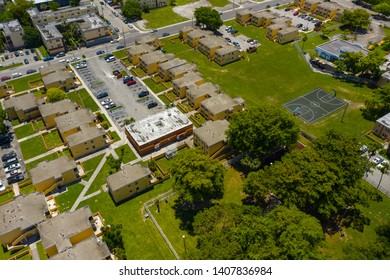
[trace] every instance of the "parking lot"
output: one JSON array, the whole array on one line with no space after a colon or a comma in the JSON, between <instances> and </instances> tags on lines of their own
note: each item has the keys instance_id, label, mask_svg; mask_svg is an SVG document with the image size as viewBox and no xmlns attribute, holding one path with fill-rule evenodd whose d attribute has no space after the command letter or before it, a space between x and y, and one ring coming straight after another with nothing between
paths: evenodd
<instances>
[{"instance_id":1,"label":"parking lot","mask_svg":"<svg viewBox=\"0 0 390 280\"><path fill-rule=\"evenodd\" d=\"M257 48L260 44L257 42L257 38L250 38L244 35L236 33L234 35L230 33L228 28L226 25L222 25L218 30L218 31L228 44L236 46L236 47L242 51L245 51L251 47L252 47L256 46ZM253 41L249 41L250 39L255 40Z\"/></svg>"},{"instance_id":2,"label":"parking lot","mask_svg":"<svg viewBox=\"0 0 390 280\"><path fill-rule=\"evenodd\" d=\"M277 14L281 16L285 16L290 18L292 19L292 23L291 25L296 27L299 26L301 26L298 28L302 31L310 31L314 29L315 22L304 19L299 16L301 15L300 13L294 16L294 13L296 13L296 9L295 11L294 9L286 11L282 9L283 10L276 9L272 9L272 12ZM310 16L311 18L315 18L316 17ZM303 30L306 29L307 27L307 30Z\"/></svg>"},{"instance_id":3,"label":"parking lot","mask_svg":"<svg viewBox=\"0 0 390 280\"><path fill-rule=\"evenodd\" d=\"M113 74L113 70L125 71L130 76L129 72L126 69L118 60L111 62L107 62L102 58L93 58L88 60L86 68L76 70L80 77L89 88L96 98L97 95L102 92L107 92L109 97L116 105L116 107L107 110L109 114L119 129L123 129L125 120L132 118L135 120L139 120L164 109L164 104L150 92L148 96L139 99L138 94L148 89L146 87L138 78L134 77L136 84L128 86L124 83L122 78L117 79ZM148 108L148 104L154 101L157 102L158 106L150 109ZM108 97L100 99L94 99L99 102L102 110L106 110L100 103Z\"/></svg>"}]
</instances>

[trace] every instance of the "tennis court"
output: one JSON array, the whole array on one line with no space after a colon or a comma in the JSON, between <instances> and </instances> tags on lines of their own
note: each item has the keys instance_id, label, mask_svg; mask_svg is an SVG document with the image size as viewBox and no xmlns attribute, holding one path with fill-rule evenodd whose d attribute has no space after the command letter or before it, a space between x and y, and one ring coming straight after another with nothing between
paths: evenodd
<instances>
[{"instance_id":1,"label":"tennis court","mask_svg":"<svg viewBox=\"0 0 390 280\"><path fill-rule=\"evenodd\" d=\"M283 105L294 114L298 116L308 123L313 123L326 116L334 112L347 105L347 102L343 101L336 97L336 94L330 94L323 90L319 88L310 92L303 96L297 98Z\"/></svg>"}]
</instances>

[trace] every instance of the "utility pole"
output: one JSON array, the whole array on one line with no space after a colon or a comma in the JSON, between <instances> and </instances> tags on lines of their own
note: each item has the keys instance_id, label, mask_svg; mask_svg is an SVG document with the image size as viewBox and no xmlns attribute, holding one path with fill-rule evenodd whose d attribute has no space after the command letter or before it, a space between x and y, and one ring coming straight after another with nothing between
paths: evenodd
<instances>
[{"instance_id":1,"label":"utility pole","mask_svg":"<svg viewBox=\"0 0 390 280\"><path fill-rule=\"evenodd\" d=\"M347 104L343 113L341 120L342 124L343 123L345 122L343 120L347 109L349 105L348 101Z\"/></svg>"},{"instance_id":2,"label":"utility pole","mask_svg":"<svg viewBox=\"0 0 390 280\"><path fill-rule=\"evenodd\" d=\"M187 256L186 245L185 237L187 236L183 235L182 236L183 242L184 244L185 256Z\"/></svg>"}]
</instances>

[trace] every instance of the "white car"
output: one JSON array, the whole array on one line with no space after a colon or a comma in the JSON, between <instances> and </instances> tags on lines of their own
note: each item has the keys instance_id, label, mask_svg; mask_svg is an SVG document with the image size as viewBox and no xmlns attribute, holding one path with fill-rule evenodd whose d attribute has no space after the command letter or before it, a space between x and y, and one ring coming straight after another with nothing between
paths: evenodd
<instances>
[{"instance_id":1,"label":"white car","mask_svg":"<svg viewBox=\"0 0 390 280\"><path fill-rule=\"evenodd\" d=\"M381 163L376 166L376 167L378 170L382 170L386 164L388 165L389 164L387 160L383 160Z\"/></svg>"},{"instance_id":2,"label":"white car","mask_svg":"<svg viewBox=\"0 0 390 280\"><path fill-rule=\"evenodd\" d=\"M2 192L6 190L6 188L1 180L0 181L0 192Z\"/></svg>"},{"instance_id":3,"label":"white car","mask_svg":"<svg viewBox=\"0 0 390 280\"><path fill-rule=\"evenodd\" d=\"M112 103L112 99L110 98L108 98L104 100L101 102L101 105L105 106L106 105L110 103L111 101Z\"/></svg>"},{"instance_id":4,"label":"white car","mask_svg":"<svg viewBox=\"0 0 390 280\"><path fill-rule=\"evenodd\" d=\"M113 39L115 40L111 40L110 43L113 44L119 42L119 40L117 39Z\"/></svg>"},{"instance_id":5,"label":"white car","mask_svg":"<svg viewBox=\"0 0 390 280\"><path fill-rule=\"evenodd\" d=\"M376 164L377 165L383 162L384 159L382 157L378 156L374 158L372 162Z\"/></svg>"},{"instance_id":6,"label":"white car","mask_svg":"<svg viewBox=\"0 0 390 280\"><path fill-rule=\"evenodd\" d=\"M59 62L62 63L66 62L66 59L60 59Z\"/></svg>"},{"instance_id":7,"label":"white car","mask_svg":"<svg viewBox=\"0 0 390 280\"><path fill-rule=\"evenodd\" d=\"M8 167L7 167L4 169L5 173L8 173L12 171L13 170L22 168L20 167L22 166L18 163L14 163L16 164L13 164Z\"/></svg>"},{"instance_id":8,"label":"white car","mask_svg":"<svg viewBox=\"0 0 390 280\"><path fill-rule=\"evenodd\" d=\"M17 169L13 169L15 170L11 170L7 176L8 177L17 176L15 175L21 174L21 171Z\"/></svg>"}]
</instances>

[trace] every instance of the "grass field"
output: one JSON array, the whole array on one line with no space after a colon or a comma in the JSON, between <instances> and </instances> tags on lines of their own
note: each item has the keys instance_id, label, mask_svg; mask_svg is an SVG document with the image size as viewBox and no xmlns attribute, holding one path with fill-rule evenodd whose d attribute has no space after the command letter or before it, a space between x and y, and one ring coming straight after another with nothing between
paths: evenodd
<instances>
[{"instance_id":1,"label":"grass field","mask_svg":"<svg viewBox=\"0 0 390 280\"><path fill-rule=\"evenodd\" d=\"M159 94L161 95L158 95L158 99L159 97L163 102L165 104L169 104L170 102L163 94Z\"/></svg>"},{"instance_id":2,"label":"grass field","mask_svg":"<svg viewBox=\"0 0 390 280\"><path fill-rule=\"evenodd\" d=\"M32 125L30 123L27 124L14 129L15 135L17 139L21 139L36 133L34 130Z\"/></svg>"},{"instance_id":3,"label":"grass field","mask_svg":"<svg viewBox=\"0 0 390 280\"><path fill-rule=\"evenodd\" d=\"M131 149L127 144L124 145L115 149L115 151L119 157L120 155L122 147L123 149L124 147L124 155L122 161L124 164L136 159L137 158L136 156Z\"/></svg>"},{"instance_id":4,"label":"grass field","mask_svg":"<svg viewBox=\"0 0 390 280\"><path fill-rule=\"evenodd\" d=\"M40 120L33 123L33 125L34 127L37 132L41 130L45 127L43 120Z\"/></svg>"},{"instance_id":5,"label":"grass field","mask_svg":"<svg viewBox=\"0 0 390 280\"><path fill-rule=\"evenodd\" d=\"M166 245L164 241L153 224L149 219L143 220L144 213L142 209L143 203L155 197L159 194L167 191L171 188L172 180L168 180L156 186L152 190L133 198L119 205L115 206L109 194L104 192L80 203L79 208L88 204L92 212L99 211L104 219L106 224L123 224L122 234L128 260L171 260L175 258Z\"/></svg>"},{"instance_id":6,"label":"grass field","mask_svg":"<svg viewBox=\"0 0 390 280\"><path fill-rule=\"evenodd\" d=\"M6 84L10 86L12 85L14 88L15 93L27 90L31 89L30 88L28 81L38 80L41 78L41 74L40 73L36 73L36 74L31 75L6 82Z\"/></svg>"},{"instance_id":7,"label":"grass field","mask_svg":"<svg viewBox=\"0 0 390 280\"><path fill-rule=\"evenodd\" d=\"M142 81L155 93L158 93L165 90L167 89L160 83L158 83L158 84L154 82L151 78L148 78Z\"/></svg>"},{"instance_id":8,"label":"grass field","mask_svg":"<svg viewBox=\"0 0 390 280\"><path fill-rule=\"evenodd\" d=\"M90 178L98 165L103 158L104 156L104 154L97 156L90 159L86 161L83 161L82 164L84 168L86 173L87 173L86 177L82 178L84 179L82 180L89 181Z\"/></svg>"},{"instance_id":9,"label":"grass field","mask_svg":"<svg viewBox=\"0 0 390 280\"><path fill-rule=\"evenodd\" d=\"M122 59L121 58L127 57L126 51L125 49L121 49L123 50L119 50L111 53L118 59Z\"/></svg>"},{"instance_id":10,"label":"grass field","mask_svg":"<svg viewBox=\"0 0 390 280\"><path fill-rule=\"evenodd\" d=\"M2 203L6 201L11 200L14 196L14 192L12 191L8 192L7 193L0 196L0 203Z\"/></svg>"},{"instance_id":11,"label":"grass field","mask_svg":"<svg viewBox=\"0 0 390 280\"><path fill-rule=\"evenodd\" d=\"M121 139L116 131L108 131L108 133L114 141L115 142L119 141Z\"/></svg>"},{"instance_id":12,"label":"grass field","mask_svg":"<svg viewBox=\"0 0 390 280\"><path fill-rule=\"evenodd\" d=\"M45 47L43 46L45 45L42 45L38 48L43 57L45 57L49 56L49 53L47 52Z\"/></svg>"},{"instance_id":13,"label":"grass field","mask_svg":"<svg viewBox=\"0 0 390 280\"><path fill-rule=\"evenodd\" d=\"M231 3L232 2L230 2L227 0L208 0L208 1L212 6L217 7L223 7Z\"/></svg>"},{"instance_id":14,"label":"grass field","mask_svg":"<svg viewBox=\"0 0 390 280\"><path fill-rule=\"evenodd\" d=\"M265 29L252 26L242 27L234 21L230 21L224 24L231 25L241 33L258 40L261 45L256 53L246 55L245 59L226 65L222 67L210 61L200 53L183 44L173 44L167 40L163 40L165 51L174 53L178 57L190 61L194 60L205 79L221 86L221 90L233 97L240 97L244 98L248 107L267 105L281 106L289 101L318 88L322 88L330 93L335 88L339 98L350 103L343 123L340 122L343 110L330 115L311 125L306 124L297 117L297 121L302 128L315 136L320 135L330 128L339 128L349 134L357 136L363 131L371 129L373 124L363 119L359 110L363 105L364 100L371 90L366 87L360 87L334 79L327 75L318 74L311 71L309 67L291 44L281 45L272 42L265 38Z\"/></svg>"},{"instance_id":15,"label":"grass field","mask_svg":"<svg viewBox=\"0 0 390 280\"><path fill-rule=\"evenodd\" d=\"M82 107L85 108L89 108L94 112L99 110L99 108L98 106L87 91L85 90L87 89L80 89L82 90L78 90L70 92L68 94L69 99L70 99L78 104Z\"/></svg>"},{"instance_id":16,"label":"grass field","mask_svg":"<svg viewBox=\"0 0 390 280\"><path fill-rule=\"evenodd\" d=\"M0 68L0 72L1 71L17 67L23 65L23 62L19 62L21 63L17 63L9 65L4 66Z\"/></svg>"},{"instance_id":17,"label":"grass field","mask_svg":"<svg viewBox=\"0 0 390 280\"><path fill-rule=\"evenodd\" d=\"M15 251L15 252L11 254L11 252L9 251L1 245L0 246L0 260L7 260L12 257L16 255L29 249L29 247L22 248L21 250Z\"/></svg>"},{"instance_id":18,"label":"grass field","mask_svg":"<svg viewBox=\"0 0 390 280\"><path fill-rule=\"evenodd\" d=\"M41 135L34 137L25 141L19 143L21 149L23 154L24 160L26 160L37 156L43 153L47 152L47 150L44 144Z\"/></svg>"},{"instance_id":19,"label":"grass field","mask_svg":"<svg viewBox=\"0 0 390 280\"><path fill-rule=\"evenodd\" d=\"M45 251L41 241L40 241L36 243L37 251L38 249L39 256L41 260L47 260L48 258Z\"/></svg>"},{"instance_id":20,"label":"grass field","mask_svg":"<svg viewBox=\"0 0 390 280\"><path fill-rule=\"evenodd\" d=\"M58 131L56 130L55 130L43 135L43 137L45 141L48 148L49 149L51 149L61 145L63 143Z\"/></svg>"},{"instance_id":21,"label":"grass field","mask_svg":"<svg viewBox=\"0 0 390 280\"><path fill-rule=\"evenodd\" d=\"M111 173L116 172L108 165L107 161L106 161L100 170L94 181L92 182L90 187L86 194L87 195L95 192L99 190L101 190L101 186L106 183L106 179L110 174Z\"/></svg>"},{"instance_id":22,"label":"grass field","mask_svg":"<svg viewBox=\"0 0 390 280\"><path fill-rule=\"evenodd\" d=\"M177 23L188 20L188 19L185 18L173 12L173 8L171 6L167 6L159 8L155 9L151 9L148 13L143 13L142 16L143 19L148 21L147 25L145 25L149 28L156 28L174 24Z\"/></svg>"},{"instance_id":23,"label":"grass field","mask_svg":"<svg viewBox=\"0 0 390 280\"><path fill-rule=\"evenodd\" d=\"M77 183L67 187L67 191L55 197L56 203L61 213L63 213L66 211L70 210L76 200L80 194L84 187L85 186L79 183Z\"/></svg>"},{"instance_id":24,"label":"grass field","mask_svg":"<svg viewBox=\"0 0 390 280\"><path fill-rule=\"evenodd\" d=\"M22 188L20 188L20 192L25 195L35 192L35 187L34 189L33 185L30 185L26 186Z\"/></svg>"}]
</instances>

